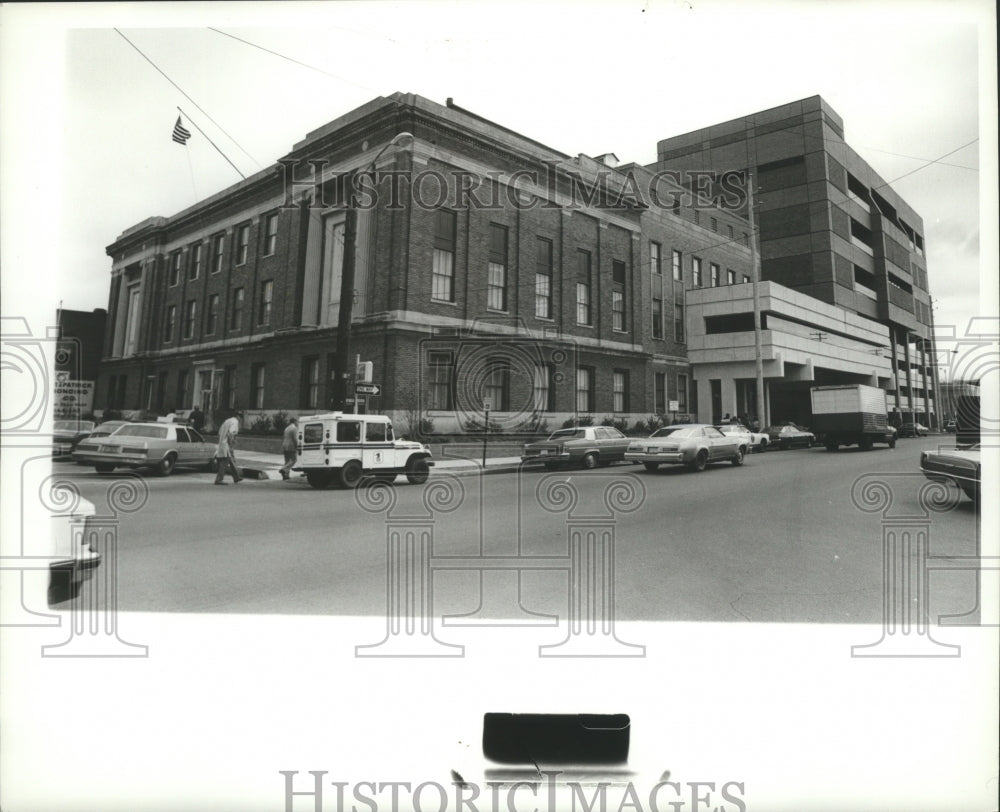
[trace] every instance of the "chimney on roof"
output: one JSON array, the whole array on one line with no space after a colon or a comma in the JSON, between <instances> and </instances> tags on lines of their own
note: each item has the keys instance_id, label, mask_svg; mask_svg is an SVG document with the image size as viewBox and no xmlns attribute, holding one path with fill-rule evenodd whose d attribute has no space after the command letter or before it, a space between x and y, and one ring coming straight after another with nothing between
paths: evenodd
<instances>
[{"instance_id":1,"label":"chimney on roof","mask_svg":"<svg viewBox=\"0 0 1000 812\"><path fill-rule=\"evenodd\" d=\"M446 100L446 105L449 109L450 108L454 107L453 97L448 97Z\"/></svg>"},{"instance_id":2,"label":"chimney on roof","mask_svg":"<svg viewBox=\"0 0 1000 812\"><path fill-rule=\"evenodd\" d=\"M616 168L619 164L619 158L613 153L608 152L595 157L595 160L611 168Z\"/></svg>"}]
</instances>

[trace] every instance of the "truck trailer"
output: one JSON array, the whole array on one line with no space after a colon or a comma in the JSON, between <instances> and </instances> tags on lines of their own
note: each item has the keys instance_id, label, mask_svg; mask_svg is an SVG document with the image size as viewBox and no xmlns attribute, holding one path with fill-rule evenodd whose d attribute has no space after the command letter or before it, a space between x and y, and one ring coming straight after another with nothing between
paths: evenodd
<instances>
[{"instance_id":1,"label":"truck trailer","mask_svg":"<svg viewBox=\"0 0 1000 812\"><path fill-rule=\"evenodd\" d=\"M841 446L857 445L864 451L870 450L875 443L885 443L894 449L896 441L896 430L888 424L885 392L880 388L857 384L849 385L813 387L810 391L813 417L812 430L821 437L826 449L834 452Z\"/></svg>"}]
</instances>

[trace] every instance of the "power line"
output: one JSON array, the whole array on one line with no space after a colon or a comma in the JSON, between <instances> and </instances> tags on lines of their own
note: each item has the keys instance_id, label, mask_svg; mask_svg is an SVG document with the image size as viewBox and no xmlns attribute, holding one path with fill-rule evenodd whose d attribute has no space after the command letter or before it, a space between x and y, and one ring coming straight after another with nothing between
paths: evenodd
<instances>
[{"instance_id":1,"label":"power line","mask_svg":"<svg viewBox=\"0 0 1000 812\"><path fill-rule=\"evenodd\" d=\"M341 76L332 73L258 44L215 28L208 27L209 30L239 42L273 55L290 62L339 81L345 82L361 89L376 92L373 88L358 83Z\"/></svg>"},{"instance_id":2,"label":"power line","mask_svg":"<svg viewBox=\"0 0 1000 812\"><path fill-rule=\"evenodd\" d=\"M259 167L263 168L259 162L242 147L236 139L232 136L217 122L188 94L175 82L148 56L125 35L118 28L113 29L129 44L159 73L177 90L201 112L222 132L252 161ZM229 160L230 165L236 166Z\"/></svg>"},{"instance_id":3,"label":"power line","mask_svg":"<svg viewBox=\"0 0 1000 812\"><path fill-rule=\"evenodd\" d=\"M965 144L944 154L938 158L929 161L923 165L901 175L891 181L885 183L878 187L873 187L873 190L887 187L903 178L904 178L930 166L938 163L944 158L949 156L979 141L978 136Z\"/></svg>"}]
</instances>

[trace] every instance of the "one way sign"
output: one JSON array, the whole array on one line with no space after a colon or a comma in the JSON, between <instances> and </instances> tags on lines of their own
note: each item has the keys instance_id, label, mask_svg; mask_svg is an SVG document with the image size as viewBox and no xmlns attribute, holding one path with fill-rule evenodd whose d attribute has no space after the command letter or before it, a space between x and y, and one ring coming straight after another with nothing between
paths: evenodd
<instances>
[{"instance_id":1,"label":"one way sign","mask_svg":"<svg viewBox=\"0 0 1000 812\"><path fill-rule=\"evenodd\" d=\"M355 393L361 395L376 396L380 394L381 390L380 385L372 383L357 383L355 386Z\"/></svg>"}]
</instances>

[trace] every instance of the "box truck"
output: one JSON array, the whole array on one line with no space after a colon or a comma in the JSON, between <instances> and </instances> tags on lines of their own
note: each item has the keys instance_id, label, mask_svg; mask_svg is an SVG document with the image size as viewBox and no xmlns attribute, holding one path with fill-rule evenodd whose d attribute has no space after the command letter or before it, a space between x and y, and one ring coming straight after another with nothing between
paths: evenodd
<instances>
[{"instance_id":1,"label":"box truck","mask_svg":"<svg viewBox=\"0 0 1000 812\"><path fill-rule=\"evenodd\" d=\"M857 445L863 450L870 450L874 443L886 443L894 449L896 441L896 431L888 424L885 392L880 388L862 385L816 386L810 390L813 417L811 430L822 437L827 450L836 451L840 446Z\"/></svg>"}]
</instances>

